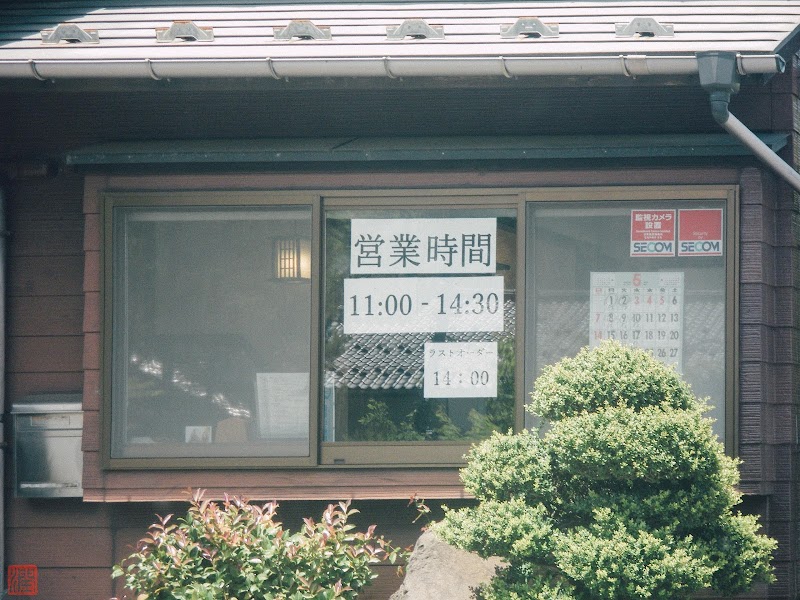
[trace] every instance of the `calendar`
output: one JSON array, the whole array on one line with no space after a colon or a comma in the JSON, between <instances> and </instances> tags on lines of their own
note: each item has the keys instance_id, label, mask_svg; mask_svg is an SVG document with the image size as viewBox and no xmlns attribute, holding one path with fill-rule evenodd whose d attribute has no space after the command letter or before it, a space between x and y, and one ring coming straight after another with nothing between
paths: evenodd
<instances>
[{"instance_id":1,"label":"calendar","mask_svg":"<svg viewBox=\"0 0 800 600\"><path fill-rule=\"evenodd\" d=\"M592 272L590 283L590 346L595 347L603 340L612 339L651 351L656 358L682 372L683 334L684 272Z\"/></svg>"}]
</instances>

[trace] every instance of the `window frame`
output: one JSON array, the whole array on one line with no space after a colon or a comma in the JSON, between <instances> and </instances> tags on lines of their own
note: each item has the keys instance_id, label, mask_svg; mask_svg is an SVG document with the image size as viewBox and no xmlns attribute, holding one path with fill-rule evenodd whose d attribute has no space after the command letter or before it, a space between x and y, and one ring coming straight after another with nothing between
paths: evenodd
<instances>
[{"instance_id":1,"label":"window frame","mask_svg":"<svg viewBox=\"0 0 800 600\"><path fill-rule=\"evenodd\" d=\"M567 187L500 186L487 188L413 188L388 185L382 189L284 190L261 187L239 191L233 182L228 188L191 191L155 189L103 190L100 195L101 242L100 246L101 382L101 463L104 470L162 469L211 469L304 468L319 469L428 467L433 468L459 467L470 444L461 442L321 442L321 417L324 334L324 226L326 209L393 208L439 208L451 210L462 208L513 209L517 216L516 260L518 265L516 300L515 431L523 429L527 392L525 388L526 238L526 211L530 203L551 202L710 200L725 201L725 237L726 316L725 321L725 450L733 456L738 446L739 252L739 190L736 184L702 185L689 184L669 185L646 184L633 186L619 185ZM309 440L310 450L308 457L235 457L111 458L112 417L111 376L112 371L113 209L118 206L158 207L158 206L258 206L303 205L312 207L312 233L310 356ZM434 447L443 460L432 462L424 460Z\"/></svg>"},{"instance_id":2,"label":"window frame","mask_svg":"<svg viewBox=\"0 0 800 600\"><path fill-rule=\"evenodd\" d=\"M568 202L617 201L621 202L652 201L722 201L725 206L724 234L725 244L724 256L725 264L725 351L724 398L725 438L723 442L726 454L736 457L739 437L738 403L739 391L738 367L739 363L739 251L740 244L739 227L739 187L735 185L683 185L667 186L646 185L642 186L613 186L538 188L525 191L526 204L554 202Z\"/></svg>"},{"instance_id":3,"label":"window frame","mask_svg":"<svg viewBox=\"0 0 800 600\"><path fill-rule=\"evenodd\" d=\"M363 192L358 194L344 192L325 194L323 198L323 223L327 209L337 210L380 209L436 209L456 211L460 209L503 209L515 211L517 222L516 248L515 252L517 264L524 265L524 236L520 230L520 219L524 217L525 200L521 190L497 188L474 190L449 189L441 190L387 190ZM464 464L463 456L475 441L385 442L376 441L334 442L320 442L320 467L386 467L390 466L407 467L458 467ZM516 312L515 333L515 384L514 431L520 431L524 425L524 388L521 382L524 372L524 342L521 335L524 331L524 316L519 308ZM524 269L517 269L516 307L524 306ZM438 460L434 462L425 459L433 450L438 454ZM439 201L434 205L424 202L434 197Z\"/></svg>"},{"instance_id":4,"label":"window frame","mask_svg":"<svg viewBox=\"0 0 800 600\"><path fill-rule=\"evenodd\" d=\"M107 192L103 195L101 207L102 212L101 277L103 327L102 342L103 433L101 450L105 469L160 469L310 467L318 465L318 399L320 352L319 324L320 304L320 262L317 250L320 245L320 196L306 192L209 190L197 191L144 191ZM311 276L310 340L309 449L308 456L269 457L265 456L195 457L112 457L112 437L114 432L112 423L113 329L114 208L121 207L157 208L170 206L181 207L211 207L304 206L311 209L312 253Z\"/></svg>"}]
</instances>

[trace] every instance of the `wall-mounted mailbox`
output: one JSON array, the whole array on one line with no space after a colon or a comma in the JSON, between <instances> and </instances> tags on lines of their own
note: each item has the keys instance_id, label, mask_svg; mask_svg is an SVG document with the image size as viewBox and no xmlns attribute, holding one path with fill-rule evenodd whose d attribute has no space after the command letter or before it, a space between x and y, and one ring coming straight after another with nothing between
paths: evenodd
<instances>
[{"instance_id":1,"label":"wall-mounted mailbox","mask_svg":"<svg viewBox=\"0 0 800 600\"><path fill-rule=\"evenodd\" d=\"M13 405L11 411L14 430L13 446L15 486L15 496L20 497L82 497L82 455L81 448L83 415L81 410L80 395L59 394L44 396L29 396L26 402ZM49 401L36 401L45 398Z\"/></svg>"}]
</instances>

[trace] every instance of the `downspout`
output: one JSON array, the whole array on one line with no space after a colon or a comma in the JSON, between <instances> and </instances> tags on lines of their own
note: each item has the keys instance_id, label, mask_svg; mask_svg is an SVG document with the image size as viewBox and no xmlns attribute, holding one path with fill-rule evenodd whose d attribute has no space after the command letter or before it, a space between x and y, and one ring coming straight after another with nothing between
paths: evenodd
<instances>
[{"instance_id":1,"label":"downspout","mask_svg":"<svg viewBox=\"0 0 800 600\"><path fill-rule=\"evenodd\" d=\"M761 160L797 191L800 192L800 174L782 159L729 111L730 96L739 91L740 85L736 54L729 52L702 52L697 54L700 82L704 89L709 92L712 115L721 126L748 148Z\"/></svg>"}]
</instances>

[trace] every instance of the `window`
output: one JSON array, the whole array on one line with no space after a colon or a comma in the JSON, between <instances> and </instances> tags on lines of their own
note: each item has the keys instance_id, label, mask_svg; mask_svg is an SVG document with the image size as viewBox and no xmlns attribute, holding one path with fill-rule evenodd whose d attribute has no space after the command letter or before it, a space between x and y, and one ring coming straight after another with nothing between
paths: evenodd
<instances>
[{"instance_id":1,"label":"window","mask_svg":"<svg viewBox=\"0 0 800 600\"><path fill-rule=\"evenodd\" d=\"M311 457L311 350L312 290L309 277L312 230L312 207L307 205L236 205L240 199L227 199L227 204L198 206L176 202L178 197L132 199L116 198L110 214L113 224L111 285L113 297L112 356L112 458Z\"/></svg>"},{"instance_id":2,"label":"window","mask_svg":"<svg viewBox=\"0 0 800 600\"><path fill-rule=\"evenodd\" d=\"M518 190L421 191L323 195L238 192L108 194L106 205L105 297L106 425L109 466L211 466L458 465L469 445L497 431L525 427L524 401L542 367L609 338L648 349L681 372L698 395L710 398L718 434L733 448L736 287L735 189L697 186Z\"/></svg>"},{"instance_id":3,"label":"window","mask_svg":"<svg viewBox=\"0 0 800 600\"><path fill-rule=\"evenodd\" d=\"M325 215L325 320L323 430L323 461L338 464L356 462L459 463L468 444L486 437L493 431L507 431L515 426L517 412L516 367L516 275L517 229L516 208L386 208L378 209L331 209ZM447 204L444 199L426 198L425 203Z\"/></svg>"},{"instance_id":4,"label":"window","mask_svg":"<svg viewBox=\"0 0 800 600\"><path fill-rule=\"evenodd\" d=\"M527 213L528 244L527 248L526 333L526 386L529 390L544 366L576 353L581 347L612 339L650 350L660 360L675 367L692 387L696 396L709 398L717 434L726 440L726 398L731 396L730 366L734 308L731 276L734 252L730 227L733 222L728 196L703 198L702 189L687 193L664 192L659 200L633 193L624 201L612 201L619 193L595 193L591 201L579 201L586 192L575 191L574 201L529 203Z\"/></svg>"}]
</instances>

